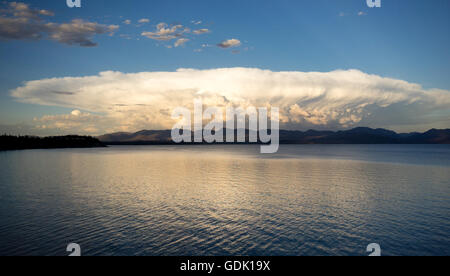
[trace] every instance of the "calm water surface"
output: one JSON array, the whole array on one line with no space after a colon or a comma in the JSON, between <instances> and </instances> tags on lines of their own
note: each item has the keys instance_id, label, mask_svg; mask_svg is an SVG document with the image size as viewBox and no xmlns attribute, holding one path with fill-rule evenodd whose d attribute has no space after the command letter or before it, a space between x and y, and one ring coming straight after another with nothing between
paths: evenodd
<instances>
[{"instance_id":1,"label":"calm water surface","mask_svg":"<svg viewBox=\"0 0 450 276\"><path fill-rule=\"evenodd\" d=\"M81 244L83 255L367 255L365 249L369 243L380 243L383 255L450 255L450 146L394 145L314 146L282 145L279 153L272 155L259 155L259 146L225 145L221 146L172 146L116 147L101 149L35 150L10 152L0 152L0 255L66 255L66 245L73 242Z\"/></svg>"}]
</instances>

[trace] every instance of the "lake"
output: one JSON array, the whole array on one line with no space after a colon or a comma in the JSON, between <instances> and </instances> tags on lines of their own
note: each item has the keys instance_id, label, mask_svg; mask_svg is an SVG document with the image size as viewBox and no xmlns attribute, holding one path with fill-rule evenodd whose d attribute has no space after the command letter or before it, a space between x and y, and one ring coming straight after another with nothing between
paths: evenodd
<instances>
[{"instance_id":1,"label":"lake","mask_svg":"<svg viewBox=\"0 0 450 276\"><path fill-rule=\"evenodd\" d=\"M450 255L450 145L281 145L278 154L260 155L258 145L203 145L198 146L117 146L95 149L36 150L0 152L0 255L68 255L66 248L69 243L80 243L83 255L209 255L271 256L276 255L368 255L366 248L369 243L379 243L383 255Z\"/></svg>"}]
</instances>

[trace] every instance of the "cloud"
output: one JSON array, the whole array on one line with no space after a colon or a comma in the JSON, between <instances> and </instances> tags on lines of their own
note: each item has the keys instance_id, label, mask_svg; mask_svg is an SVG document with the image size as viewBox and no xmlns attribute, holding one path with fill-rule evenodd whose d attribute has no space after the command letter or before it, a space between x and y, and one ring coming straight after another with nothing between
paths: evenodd
<instances>
[{"instance_id":1,"label":"cloud","mask_svg":"<svg viewBox=\"0 0 450 276\"><path fill-rule=\"evenodd\" d=\"M141 33L141 35L151 39L163 42L169 42L175 40L174 47L171 45L165 45L166 48L176 48L180 46L185 45L188 41L196 39L192 34L197 35L206 34L212 32L208 29L199 29L192 31L191 29L184 26L180 24L170 26L166 23L162 22L156 26L156 30L151 32L147 31Z\"/></svg>"},{"instance_id":2,"label":"cloud","mask_svg":"<svg viewBox=\"0 0 450 276\"><path fill-rule=\"evenodd\" d=\"M9 5L6 10L1 10L4 12L18 18L23 18L37 20L42 20L41 16L54 16L54 13L50 11L46 10L32 9L28 6L28 4L16 2L10 2Z\"/></svg>"},{"instance_id":3,"label":"cloud","mask_svg":"<svg viewBox=\"0 0 450 276\"><path fill-rule=\"evenodd\" d=\"M280 107L281 128L294 129L340 129L358 126L381 127L394 127L398 130L422 130L416 127L431 128L447 125L450 112L450 90L424 89L420 85L400 80L371 75L357 70L340 70L329 72L275 72L267 70L244 68L224 68L210 70L181 69L175 72L146 72L130 74L109 71L92 76L55 78L30 81L12 91L12 96L21 102L33 104L63 107L102 115L83 115L83 112L74 112L66 117L47 117L38 119L39 125L65 127L68 133L70 125L76 129L96 127L99 132L134 131L145 129L170 129L175 122L171 118L171 112L177 107L192 108L194 98L202 98L205 105L224 107L230 106L245 108L249 106L262 107L271 106ZM65 91L69 93L56 94L51 91Z\"/></svg>"},{"instance_id":4,"label":"cloud","mask_svg":"<svg viewBox=\"0 0 450 276\"><path fill-rule=\"evenodd\" d=\"M81 111L77 110L75 110L71 112L71 115L76 116L80 116L82 114Z\"/></svg>"},{"instance_id":5,"label":"cloud","mask_svg":"<svg viewBox=\"0 0 450 276\"><path fill-rule=\"evenodd\" d=\"M182 46L190 40L185 38L180 38L182 39L178 39L175 43L174 46L177 47Z\"/></svg>"},{"instance_id":6,"label":"cloud","mask_svg":"<svg viewBox=\"0 0 450 276\"><path fill-rule=\"evenodd\" d=\"M132 36L128 34L120 34L119 37L120 37L127 40L131 40L132 38Z\"/></svg>"},{"instance_id":7,"label":"cloud","mask_svg":"<svg viewBox=\"0 0 450 276\"><path fill-rule=\"evenodd\" d=\"M7 18L0 16L0 40L37 40L41 39L48 30L47 26L40 24L34 24L30 23L29 19L25 18Z\"/></svg>"},{"instance_id":8,"label":"cloud","mask_svg":"<svg viewBox=\"0 0 450 276\"><path fill-rule=\"evenodd\" d=\"M208 29L197 29L199 30L194 30L193 33L197 35L203 34L210 33L210 30Z\"/></svg>"},{"instance_id":9,"label":"cloud","mask_svg":"<svg viewBox=\"0 0 450 276\"><path fill-rule=\"evenodd\" d=\"M77 110L73 110L70 114L54 115L46 115L40 118L34 118L32 124L28 128L28 132L47 135L72 134L94 135L106 129L102 127L108 120L108 118Z\"/></svg>"},{"instance_id":10,"label":"cloud","mask_svg":"<svg viewBox=\"0 0 450 276\"><path fill-rule=\"evenodd\" d=\"M176 25L169 27L168 24L164 23L159 23L156 27L156 31L154 32L142 32L142 34L141 35L154 40L163 41L167 41L175 39L182 37L184 33L188 32L190 30L181 25Z\"/></svg>"},{"instance_id":11,"label":"cloud","mask_svg":"<svg viewBox=\"0 0 450 276\"><path fill-rule=\"evenodd\" d=\"M350 16L352 15L347 13L341 12L339 13L339 17L345 17ZM358 16L366 16L367 14L366 12L360 11L359 12L355 14Z\"/></svg>"},{"instance_id":12,"label":"cloud","mask_svg":"<svg viewBox=\"0 0 450 276\"><path fill-rule=\"evenodd\" d=\"M241 45L241 41L237 39L228 39L230 40L226 40L218 44L217 46L221 48L228 48L237 47Z\"/></svg>"},{"instance_id":13,"label":"cloud","mask_svg":"<svg viewBox=\"0 0 450 276\"><path fill-rule=\"evenodd\" d=\"M138 22L142 24L147 23L151 22L150 21L149 19L145 18L141 19L138 21Z\"/></svg>"},{"instance_id":14,"label":"cloud","mask_svg":"<svg viewBox=\"0 0 450 276\"><path fill-rule=\"evenodd\" d=\"M84 47L92 47L98 45L91 40L95 35L104 34L111 34L119 28L117 25L104 25L92 22L84 21L80 19L73 20L68 23L60 23L46 22L41 16L54 16L52 12L46 10L32 9L25 3L11 2L0 16L0 39L5 40L38 40L46 38L68 45L76 45Z\"/></svg>"},{"instance_id":15,"label":"cloud","mask_svg":"<svg viewBox=\"0 0 450 276\"><path fill-rule=\"evenodd\" d=\"M125 23L123 24L130 25L132 23L130 19L129 21L128 19L122 22Z\"/></svg>"},{"instance_id":16,"label":"cloud","mask_svg":"<svg viewBox=\"0 0 450 276\"><path fill-rule=\"evenodd\" d=\"M49 37L54 40L64 44L71 45L77 45L85 47L91 47L98 45L92 41L92 37L97 34L114 33L119 27L115 25L106 26L91 22L87 22L80 19L76 19L69 23L58 24L50 23L46 25L49 29Z\"/></svg>"}]
</instances>

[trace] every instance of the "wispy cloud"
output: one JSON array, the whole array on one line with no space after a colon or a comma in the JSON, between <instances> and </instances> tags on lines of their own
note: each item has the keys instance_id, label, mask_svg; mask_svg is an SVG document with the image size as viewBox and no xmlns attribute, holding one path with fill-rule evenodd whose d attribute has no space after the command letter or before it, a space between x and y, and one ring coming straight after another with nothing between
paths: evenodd
<instances>
[{"instance_id":1,"label":"wispy cloud","mask_svg":"<svg viewBox=\"0 0 450 276\"><path fill-rule=\"evenodd\" d=\"M94 134L102 130L102 124L100 123L105 123L108 119L104 117L85 112L82 112L78 110L73 110L70 114L54 115L46 115L42 117L38 118L34 118L32 124L34 131L32 132L51 133L55 133L55 131L62 133L71 133Z\"/></svg>"},{"instance_id":2,"label":"wispy cloud","mask_svg":"<svg viewBox=\"0 0 450 276\"><path fill-rule=\"evenodd\" d=\"M175 40L175 42L172 47L172 45L165 45L166 48L176 48L185 45L188 41L195 40L195 36L193 35L199 36L197 35L207 34L211 32L210 30L205 28L193 30L180 24L170 26L166 23L163 22L156 25L156 30L151 32L147 31L141 33L141 35L150 39L159 41L164 42L169 42Z\"/></svg>"},{"instance_id":3,"label":"wispy cloud","mask_svg":"<svg viewBox=\"0 0 450 276\"><path fill-rule=\"evenodd\" d=\"M42 9L31 9L28 4L16 2L10 2L8 8L7 6L6 10L1 10L4 12L12 15L15 17L19 18L23 18L37 20L42 20L41 16L54 16L54 13L50 11Z\"/></svg>"},{"instance_id":4,"label":"wispy cloud","mask_svg":"<svg viewBox=\"0 0 450 276\"><path fill-rule=\"evenodd\" d=\"M339 15L339 17L356 16L355 15L354 13L350 13L340 12ZM355 14L358 16L366 16L367 14L367 13L363 11L360 11Z\"/></svg>"},{"instance_id":5,"label":"wispy cloud","mask_svg":"<svg viewBox=\"0 0 450 276\"><path fill-rule=\"evenodd\" d=\"M37 9L32 9L29 5L24 3L10 2L7 7L0 16L0 39L7 40L38 40L46 38L68 45L76 45L84 47L92 47L98 44L92 41L94 35L105 34L113 34L119 27L115 25L105 25L77 19L67 23L57 23L45 21L45 17L54 16L54 13L50 11Z\"/></svg>"},{"instance_id":6,"label":"wispy cloud","mask_svg":"<svg viewBox=\"0 0 450 276\"><path fill-rule=\"evenodd\" d=\"M175 43L174 46L177 47L179 47L184 45L190 40L186 38L180 38L182 39L178 39Z\"/></svg>"},{"instance_id":7,"label":"wispy cloud","mask_svg":"<svg viewBox=\"0 0 450 276\"><path fill-rule=\"evenodd\" d=\"M167 41L175 39L182 37L184 33L189 32L189 29L184 27L183 25L178 25L170 26L169 28L168 24L164 23L159 23L156 27L156 31L152 32L142 32L142 34L141 35L154 40L165 41Z\"/></svg>"},{"instance_id":8,"label":"wispy cloud","mask_svg":"<svg viewBox=\"0 0 450 276\"><path fill-rule=\"evenodd\" d=\"M49 37L54 40L64 44L73 45L77 45L85 47L91 47L98 45L92 41L92 37L97 34L111 33L118 29L118 26L112 25L108 26L102 25L95 23L76 19L69 23L57 24L48 24L49 32Z\"/></svg>"},{"instance_id":9,"label":"wispy cloud","mask_svg":"<svg viewBox=\"0 0 450 276\"><path fill-rule=\"evenodd\" d=\"M138 21L138 22L142 24L147 23L151 22L150 21L149 19L145 18L141 19Z\"/></svg>"},{"instance_id":10,"label":"wispy cloud","mask_svg":"<svg viewBox=\"0 0 450 276\"><path fill-rule=\"evenodd\" d=\"M193 33L198 35L203 34L210 33L210 30L205 28L206 29L202 29L194 30Z\"/></svg>"},{"instance_id":11,"label":"wispy cloud","mask_svg":"<svg viewBox=\"0 0 450 276\"><path fill-rule=\"evenodd\" d=\"M240 40L236 39L228 39L230 40L226 40L218 44L217 46L221 48L228 48L237 47L241 45L242 44Z\"/></svg>"}]
</instances>

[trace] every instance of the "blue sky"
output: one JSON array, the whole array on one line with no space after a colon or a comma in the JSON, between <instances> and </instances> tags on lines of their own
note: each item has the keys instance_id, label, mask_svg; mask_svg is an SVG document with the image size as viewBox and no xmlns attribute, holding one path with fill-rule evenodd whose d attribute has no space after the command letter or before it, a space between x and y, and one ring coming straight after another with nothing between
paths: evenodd
<instances>
[{"instance_id":1,"label":"blue sky","mask_svg":"<svg viewBox=\"0 0 450 276\"><path fill-rule=\"evenodd\" d=\"M55 14L43 20L58 24L67 23L76 18L108 26L113 25L118 26L113 35L106 33L93 36L92 41L99 44L95 47L82 47L44 38L39 40L15 39L0 39L0 125L9 125L27 122L35 117L70 113L75 108L21 103L9 94L26 81L54 78L92 76L104 71L117 71L126 73L175 71L180 68L208 69L242 67L265 69L273 71L328 72L336 70L356 69L363 72L419 84L425 89L437 88L450 91L450 16L450 2L446 0L425 1L417 0L402 1L383 0L381 8L368 8L365 0L289 0L238 0L219 1L211 0L181 1L165 0L130 0L126 1L82 0L82 8L68 8L64 0L40 0L36 1L21 1L31 8L50 10ZM174 41L159 41L142 36L142 32L155 32L157 23L166 22L168 27L181 25L191 31L183 36L190 40L180 47L173 47ZM226 50L216 45L229 39L238 39L241 45ZM192 32L199 29L209 29L208 33L195 36ZM142 18L149 19L148 23L137 23ZM130 20L132 24L125 24L124 20ZM442 114L447 114L448 110L441 110Z\"/></svg>"}]
</instances>

